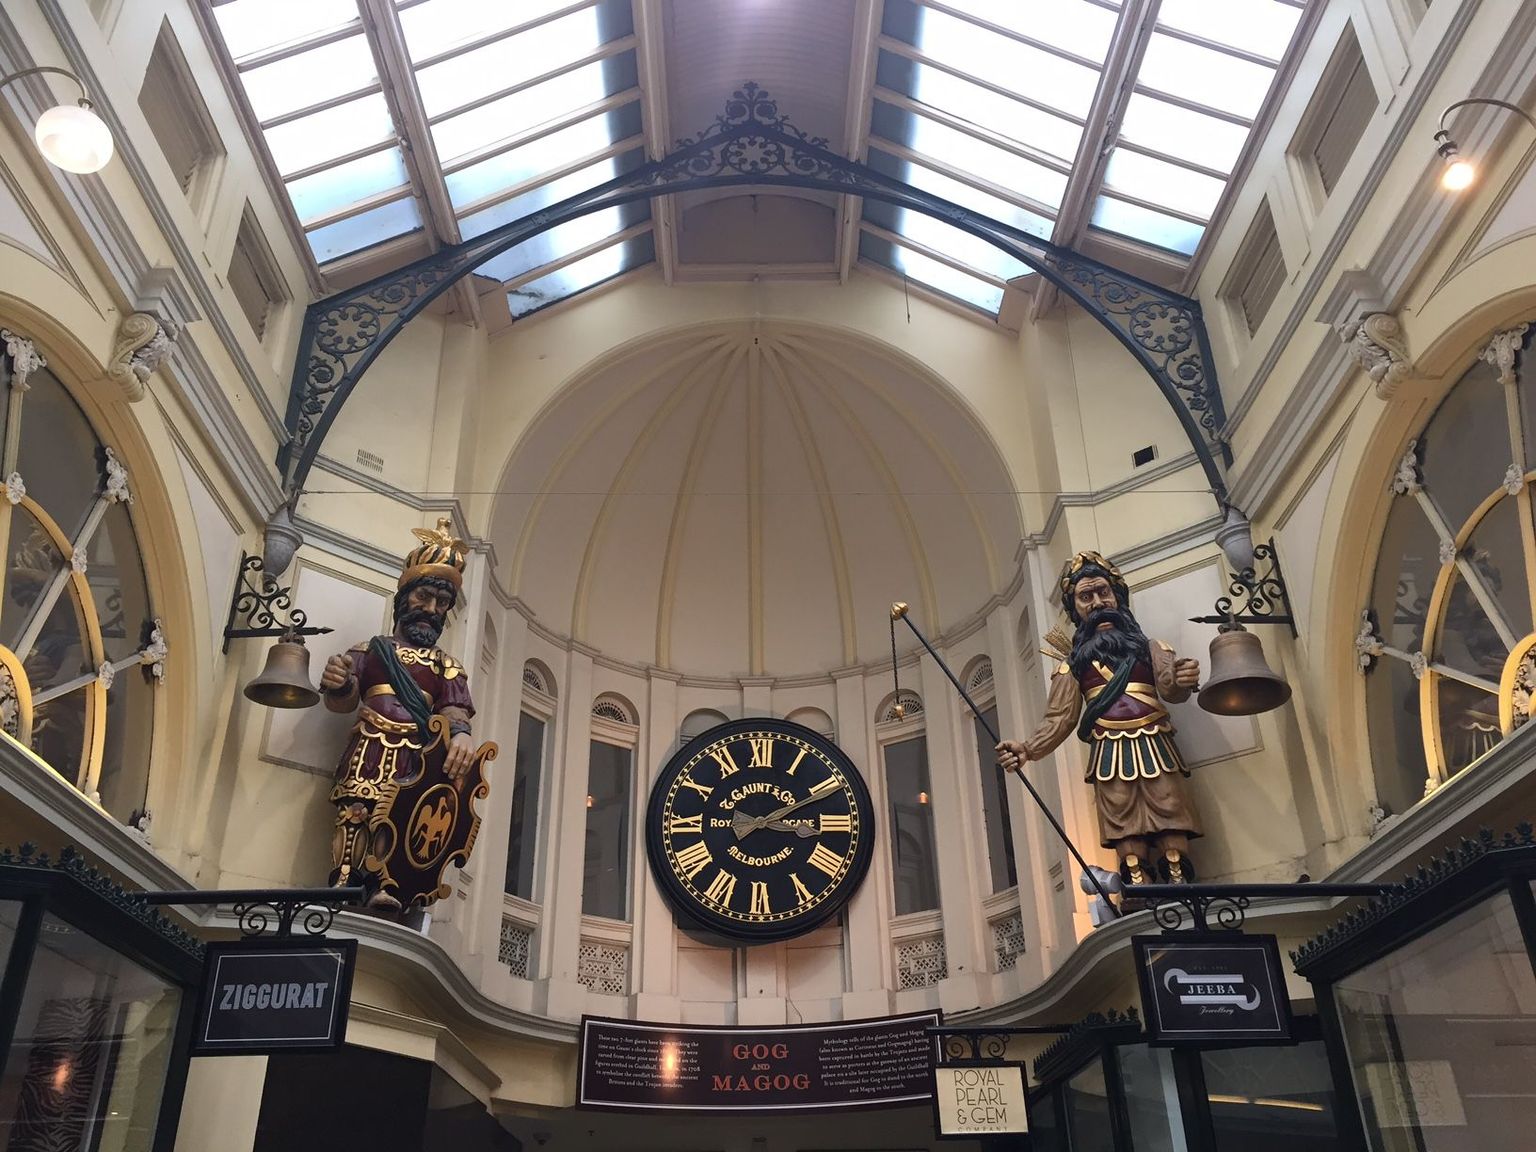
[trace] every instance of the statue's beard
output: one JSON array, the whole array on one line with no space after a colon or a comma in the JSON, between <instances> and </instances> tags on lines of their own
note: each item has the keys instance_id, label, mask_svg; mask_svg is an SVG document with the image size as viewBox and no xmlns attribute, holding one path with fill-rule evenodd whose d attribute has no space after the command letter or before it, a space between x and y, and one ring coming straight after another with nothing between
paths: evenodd
<instances>
[{"instance_id":1,"label":"statue's beard","mask_svg":"<svg viewBox=\"0 0 1536 1152\"><path fill-rule=\"evenodd\" d=\"M1128 657L1147 660L1151 657L1147 638L1129 611L1120 609L1100 609L1089 614L1076 628L1071 656L1069 662L1075 674L1080 674L1096 662L1112 670ZM1099 625L1107 621L1113 626L1101 630Z\"/></svg>"},{"instance_id":2,"label":"statue's beard","mask_svg":"<svg viewBox=\"0 0 1536 1152\"><path fill-rule=\"evenodd\" d=\"M411 643L422 646L434 646L440 637L446 622L444 617L422 610L409 610L402 615L399 622L400 633Z\"/></svg>"}]
</instances>

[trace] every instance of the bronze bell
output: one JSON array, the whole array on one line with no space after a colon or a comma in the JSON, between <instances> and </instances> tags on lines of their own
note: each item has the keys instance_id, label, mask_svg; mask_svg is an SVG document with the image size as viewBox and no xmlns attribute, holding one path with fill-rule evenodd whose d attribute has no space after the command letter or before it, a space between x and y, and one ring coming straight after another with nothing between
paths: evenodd
<instances>
[{"instance_id":1,"label":"bronze bell","mask_svg":"<svg viewBox=\"0 0 1536 1152\"><path fill-rule=\"evenodd\" d=\"M309 669L309 654L301 639L290 635L280 639L269 651L264 671L245 686L243 695L259 705L276 708L307 708L319 702L320 692L310 684Z\"/></svg>"},{"instance_id":2,"label":"bronze bell","mask_svg":"<svg viewBox=\"0 0 1536 1152\"><path fill-rule=\"evenodd\" d=\"M1277 708L1290 698L1292 690L1288 683L1267 665L1258 636L1238 627L1218 633L1210 645L1210 677L1198 692L1198 703L1202 709L1217 715L1251 716Z\"/></svg>"}]
</instances>

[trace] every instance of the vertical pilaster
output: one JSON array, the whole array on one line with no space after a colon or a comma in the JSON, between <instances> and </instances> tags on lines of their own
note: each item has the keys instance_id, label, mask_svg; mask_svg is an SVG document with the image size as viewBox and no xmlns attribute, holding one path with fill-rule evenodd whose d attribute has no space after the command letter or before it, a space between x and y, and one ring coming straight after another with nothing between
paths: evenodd
<instances>
[{"instance_id":1,"label":"vertical pilaster","mask_svg":"<svg viewBox=\"0 0 1536 1152\"><path fill-rule=\"evenodd\" d=\"M846 981L843 1008L845 1019L881 1015L890 1011L889 983L892 965L888 943L890 872L886 833L877 835L871 867L862 885L847 906L844 944ZM854 760L869 788L874 809L870 815L877 832L884 827L887 808L884 783L872 729L871 705L866 700L864 675L858 669L834 672L836 743Z\"/></svg>"},{"instance_id":2,"label":"vertical pilaster","mask_svg":"<svg viewBox=\"0 0 1536 1152\"><path fill-rule=\"evenodd\" d=\"M550 853L543 861L540 973L546 973L544 1010L553 1017L579 1016L585 993L577 979L580 940L590 735L590 712L593 695L593 660L587 652L575 648L568 653L559 716L560 750L551 782L549 808L544 826L555 831Z\"/></svg>"},{"instance_id":3,"label":"vertical pilaster","mask_svg":"<svg viewBox=\"0 0 1536 1152\"><path fill-rule=\"evenodd\" d=\"M644 860L638 859L634 862L636 899L635 932L631 955L635 1016L641 1019L680 1019L680 1001L676 974L677 952L677 930L672 912ZM648 671L648 697L644 747L636 749L635 803L642 817L651 789L673 746L680 723L677 675L653 668ZM636 840L637 852L643 851L644 835Z\"/></svg>"}]
</instances>

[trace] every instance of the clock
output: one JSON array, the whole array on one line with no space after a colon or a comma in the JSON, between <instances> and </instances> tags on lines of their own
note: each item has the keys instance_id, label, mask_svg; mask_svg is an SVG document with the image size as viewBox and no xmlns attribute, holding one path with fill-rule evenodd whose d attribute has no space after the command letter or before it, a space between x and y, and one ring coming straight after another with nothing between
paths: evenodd
<instances>
[{"instance_id":1,"label":"clock","mask_svg":"<svg viewBox=\"0 0 1536 1152\"><path fill-rule=\"evenodd\" d=\"M867 872L873 851L874 821L869 791L851 760L834 744L809 728L782 720L751 718L722 724L689 741L666 765L653 788L647 811L646 847L654 877L683 920L726 937L753 943L786 939L809 931L836 914L856 890Z\"/></svg>"}]
</instances>

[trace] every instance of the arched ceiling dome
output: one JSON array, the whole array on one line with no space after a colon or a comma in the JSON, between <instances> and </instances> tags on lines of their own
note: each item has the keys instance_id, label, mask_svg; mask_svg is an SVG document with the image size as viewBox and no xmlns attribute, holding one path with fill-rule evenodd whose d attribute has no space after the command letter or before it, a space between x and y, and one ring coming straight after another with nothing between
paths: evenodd
<instances>
[{"instance_id":1,"label":"arched ceiling dome","mask_svg":"<svg viewBox=\"0 0 1536 1152\"><path fill-rule=\"evenodd\" d=\"M899 353L851 334L759 321L673 334L593 369L567 388L533 423L506 464L491 524L502 580L546 627L623 660L700 676L796 676L889 658L888 611L893 600L908 600L926 629L937 633L975 616L1007 583L1021 529L1013 483L992 439L951 388Z\"/></svg>"}]
</instances>

